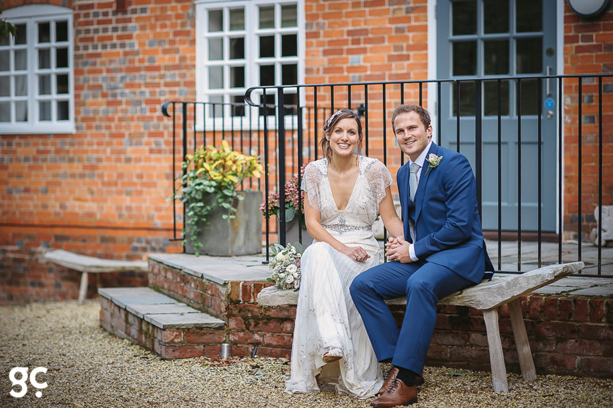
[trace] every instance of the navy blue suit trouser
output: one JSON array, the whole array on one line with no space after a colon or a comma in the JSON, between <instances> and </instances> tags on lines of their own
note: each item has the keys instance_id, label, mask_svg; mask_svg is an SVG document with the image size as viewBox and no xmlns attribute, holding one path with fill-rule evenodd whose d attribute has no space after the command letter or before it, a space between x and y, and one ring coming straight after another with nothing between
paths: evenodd
<instances>
[{"instance_id":1,"label":"navy blue suit trouser","mask_svg":"<svg viewBox=\"0 0 613 408\"><path fill-rule=\"evenodd\" d=\"M367 270L355 278L350 288L351 296L362 318L378 360L382 361L391 359L394 366L406 368L421 376L436 322L436 305L439 300L455 292L474 285L474 283L443 266L421 261L414 263L404 264L397 262L388 262ZM396 298L406 296L406 312L400 331L385 301Z\"/></svg>"}]
</instances>

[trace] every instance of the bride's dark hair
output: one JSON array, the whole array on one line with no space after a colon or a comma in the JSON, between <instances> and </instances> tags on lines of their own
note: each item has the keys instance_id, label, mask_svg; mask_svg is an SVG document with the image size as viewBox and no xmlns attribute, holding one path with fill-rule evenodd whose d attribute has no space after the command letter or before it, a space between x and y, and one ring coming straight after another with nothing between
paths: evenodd
<instances>
[{"instance_id":1,"label":"bride's dark hair","mask_svg":"<svg viewBox=\"0 0 613 408\"><path fill-rule=\"evenodd\" d=\"M330 159L332 155L332 152L328 138L333 130L341 119L351 118L355 120L358 126L358 133L359 137L358 146L358 150L361 150L363 137L362 126L361 121L359 117L354 111L347 109L341 109L336 112L327 120L325 125L323 129L324 133L323 137L320 141L321 148L324 153L326 158Z\"/></svg>"}]
</instances>

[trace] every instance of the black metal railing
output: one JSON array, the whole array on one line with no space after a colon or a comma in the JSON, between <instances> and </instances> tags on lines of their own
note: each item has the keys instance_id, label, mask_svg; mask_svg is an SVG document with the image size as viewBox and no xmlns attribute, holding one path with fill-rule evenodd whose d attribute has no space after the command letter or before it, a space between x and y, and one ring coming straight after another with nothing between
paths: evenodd
<instances>
[{"instance_id":1,"label":"black metal railing","mask_svg":"<svg viewBox=\"0 0 613 408\"><path fill-rule=\"evenodd\" d=\"M582 247L592 227L596 227L595 217L585 213L585 208L598 208L598 219L602 220L603 200L611 204L610 196L604 196L603 188L613 189L613 181L603 176L613 174L611 144L605 139L613 130L613 119L603 116L603 108L610 108L602 96L613 91L613 75L554 75L448 80L410 81L257 87L246 90L246 105L173 101L164 103L162 112L173 119L173 147L178 140L177 131L181 133L182 153L173 155L173 180L184 155L203 144L216 144L218 140L231 138L231 144L262 157L267 172L264 180L249 180L248 184L265 192L265 205L271 192L279 192L279 203L284 203L284 186L289 177L298 174L302 165L321 157L317 147L325 121L333 111L342 108L355 109L363 119L364 131L363 154L380 159L394 173L406 160L396 145L388 123L392 111L398 104L413 103L430 107L438 143L459 151L468 157L475 172L479 209L482 215L486 237L496 241L498 257L496 269L507 272L522 272L533 257L537 266L585 259ZM285 244L285 208L281 204L276 224L267 218L263 233L268 247L275 229L279 243ZM595 273L582 273L586 276L602 276L602 236L598 233L596 258L587 263ZM503 263L503 241L514 241L518 244L512 258L516 268ZM543 256L542 245L549 240L557 243L557 257ZM523 244L529 241L536 242L536 254L527 254ZM576 251L567 251L567 241L577 240ZM183 239L177 235L177 217L174 213L174 239ZM221 106L230 105L226 116ZM285 104L289 94L294 105Z\"/></svg>"}]
</instances>

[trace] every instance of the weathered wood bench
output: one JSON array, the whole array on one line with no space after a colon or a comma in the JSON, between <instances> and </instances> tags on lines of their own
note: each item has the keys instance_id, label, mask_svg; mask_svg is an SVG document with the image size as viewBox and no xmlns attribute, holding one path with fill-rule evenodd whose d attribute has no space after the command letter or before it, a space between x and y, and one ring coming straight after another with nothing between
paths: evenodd
<instances>
[{"instance_id":1,"label":"weathered wood bench","mask_svg":"<svg viewBox=\"0 0 613 408\"><path fill-rule=\"evenodd\" d=\"M81 255L60 249L47 252L43 255L45 259L70 269L76 270L82 272L79 293L78 303L82 304L86 296L88 284L88 273L104 273L130 270L139 271L148 271L148 266L146 261L127 261L104 259Z\"/></svg>"},{"instance_id":2,"label":"weathered wood bench","mask_svg":"<svg viewBox=\"0 0 613 408\"><path fill-rule=\"evenodd\" d=\"M484 318L489 350L494 392L508 392L507 376L498 322L498 308L504 304L508 305L521 370L524 380L529 381L536 379L536 372L520 305L520 297L581 270L584 266L583 262L572 263L548 266L521 274L513 275L495 275L491 281L484 281L477 285L454 294L441 300L439 304L471 307L482 311ZM258 298L258 304L270 306L293 305L297 304L298 292L282 290L274 286L263 289ZM387 301L390 305L406 304L406 298L400 298Z\"/></svg>"}]
</instances>

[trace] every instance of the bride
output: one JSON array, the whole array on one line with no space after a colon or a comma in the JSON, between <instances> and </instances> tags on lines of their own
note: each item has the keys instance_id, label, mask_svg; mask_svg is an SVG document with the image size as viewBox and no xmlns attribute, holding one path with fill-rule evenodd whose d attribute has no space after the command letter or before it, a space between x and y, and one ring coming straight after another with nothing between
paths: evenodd
<instances>
[{"instance_id":1,"label":"bride","mask_svg":"<svg viewBox=\"0 0 613 408\"><path fill-rule=\"evenodd\" d=\"M328 388L363 399L374 396L382 386L383 380L380 368L361 318L350 296L349 288L355 276L382 262L382 254L371 227L380 213L391 236L403 235L403 225L395 212L390 187L393 179L382 161L354 154L360 149L363 137L360 119L352 110L338 110L328 119L324 128L324 136L320 142L326 158L312 162L306 167L301 187L305 192L305 216L308 232L316 241L305 250L301 260L302 276L296 315L291 361L291 377L286 383L286 392L293 393L315 392Z\"/></svg>"}]
</instances>

